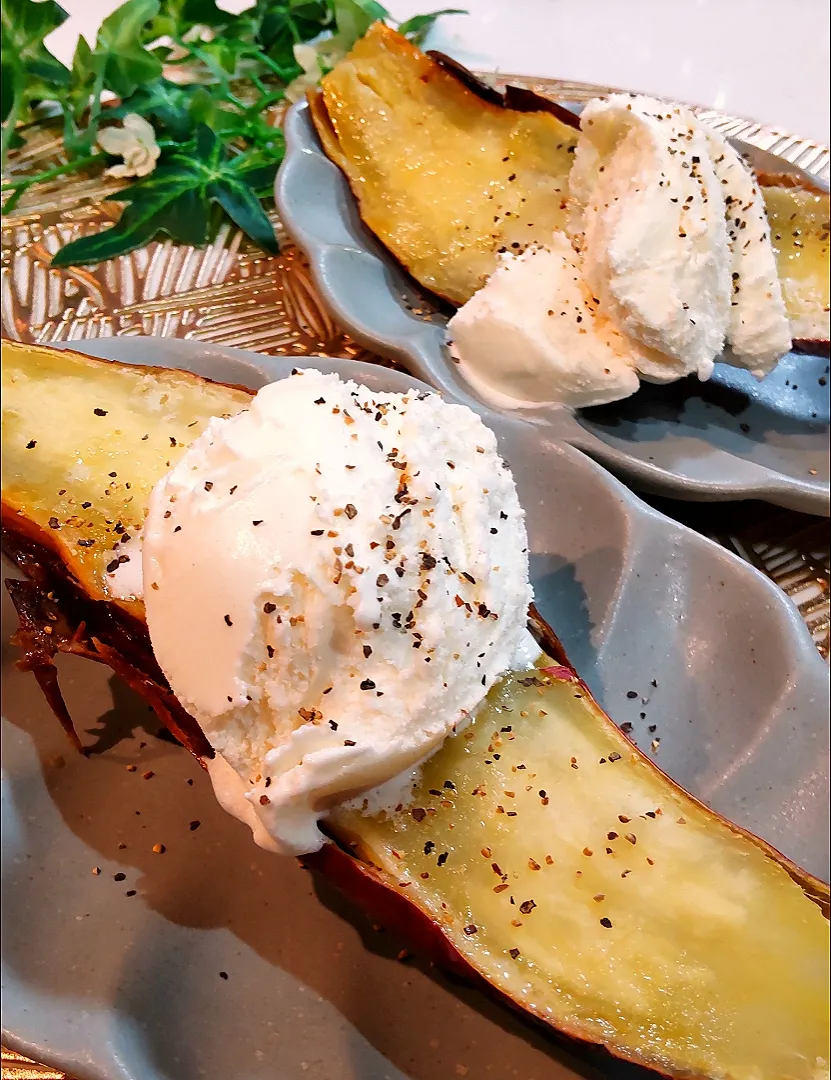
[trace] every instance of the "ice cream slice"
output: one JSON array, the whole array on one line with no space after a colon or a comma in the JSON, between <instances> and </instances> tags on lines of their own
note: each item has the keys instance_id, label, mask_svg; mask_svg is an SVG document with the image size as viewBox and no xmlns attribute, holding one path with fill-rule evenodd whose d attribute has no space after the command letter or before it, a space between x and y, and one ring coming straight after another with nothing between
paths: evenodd
<instances>
[{"instance_id":1,"label":"ice cream slice","mask_svg":"<svg viewBox=\"0 0 831 1080\"><path fill-rule=\"evenodd\" d=\"M723 195L709 154L705 130L685 108L665 106L649 98L614 95L608 100L590 102L581 118L581 134L570 179L577 242L583 254L583 271L604 312L634 341L658 354L646 360L639 358L638 371L657 381L667 381L692 373L706 379L712 373L713 361L723 348L730 312L730 264Z\"/></svg>"},{"instance_id":2,"label":"ice cream slice","mask_svg":"<svg viewBox=\"0 0 831 1080\"><path fill-rule=\"evenodd\" d=\"M144 599L153 651L179 700L198 722L219 755L210 770L221 802L253 827L258 843L286 853L309 852L322 844L318 820L330 806L405 774L439 747L450 732L464 726L498 677L528 660L527 610L531 597L524 517L511 474L498 455L494 435L473 412L427 393L384 394L308 370L259 391L249 409L230 419L215 419L153 492L143 535Z\"/></svg>"},{"instance_id":3,"label":"ice cream slice","mask_svg":"<svg viewBox=\"0 0 831 1080\"><path fill-rule=\"evenodd\" d=\"M734 148L719 134L708 130L707 136L710 152L722 190L725 206L725 218L729 242L731 281L731 302L727 338L731 351L728 361L735 365L749 368L756 377L764 377L791 347L791 330L780 281L764 200L754 177Z\"/></svg>"},{"instance_id":4,"label":"ice cream slice","mask_svg":"<svg viewBox=\"0 0 831 1080\"><path fill-rule=\"evenodd\" d=\"M539 251L505 257L502 265L448 324L452 348L468 379L485 398L518 406L545 401L581 407L626 397L637 389L639 378L663 384L691 374L707 380L717 359L745 367L761 378L790 349L791 338L763 201L751 172L727 141L707 129L689 110L640 96L614 95L588 103L581 117L581 132L569 181L572 254L561 234Z\"/></svg>"},{"instance_id":5,"label":"ice cream slice","mask_svg":"<svg viewBox=\"0 0 831 1080\"><path fill-rule=\"evenodd\" d=\"M633 344L607 319L597 317L597 305L582 275L580 258L564 234L555 234L547 248L532 248L518 256L506 256L485 287L477 292L450 322L451 348L466 378L484 399L495 405L531 406L561 399L576 407L614 401L636 392L640 383L632 362Z\"/></svg>"}]
</instances>

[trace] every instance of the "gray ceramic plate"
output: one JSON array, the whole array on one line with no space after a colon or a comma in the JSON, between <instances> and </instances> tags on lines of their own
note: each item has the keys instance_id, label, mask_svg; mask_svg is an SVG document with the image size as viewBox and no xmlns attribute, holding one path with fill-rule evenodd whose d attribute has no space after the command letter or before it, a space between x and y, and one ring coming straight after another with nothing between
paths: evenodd
<instances>
[{"instance_id":1,"label":"gray ceramic plate","mask_svg":"<svg viewBox=\"0 0 831 1080\"><path fill-rule=\"evenodd\" d=\"M545 407L516 414L548 428L556 437L582 449L640 489L696 500L764 499L789 508L828 516L831 507L828 448L829 426L828 359L790 353L767 379L758 384L749 374L719 364L710 383L688 379L669 387L644 387L636 396L612 406L578 411ZM434 312L434 307L360 221L357 205L341 172L322 152L305 102L294 106L286 120L287 154L276 183L276 195L283 224L309 259L321 296L337 318L362 345L401 362L410 371L448 395L470 403L474 393L463 381L445 348L445 317L437 312L425 318L410 309ZM785 160L747 146L759 159L760 168L791 172L794 167Z\"/></svg>"},{"instance_id":2,"label":"gray ceramic plate","mask_svg":"<svg viewBox=\"0 0 831 1080\"><path fill-rule=\"evenodd\" d=\"M217 807L206 778L184 750L158 737L153 715L98 665L65 659L60 672L71 710L92 756L74 755L30 676L13 669L16 652L6 641L15 621L4 595L2 843L2 962L4 1039L15 1049L88 1080L431 1080L438 1076L555 1078L642 1074L592 1058L576 1058L512 1015L428 969L394 960L402 942L390 939L290 861L258 850L244 827ZM828 877L828 673L796 611L773 584L738 558L646 506L590 459L527 424L491 415L504 454L513 467L528 518L534 583L539 604L598 698L618 722L629 721L641 746L660 736L657 762L686 787L820 876ZM112 338L81 346L93 355L181 367L254 388L287 374L293 362L178 340ZM385 389L407 389L415 380L391 371L347 361L321 360L316 364Z\"/></svg>"}]
</instances>

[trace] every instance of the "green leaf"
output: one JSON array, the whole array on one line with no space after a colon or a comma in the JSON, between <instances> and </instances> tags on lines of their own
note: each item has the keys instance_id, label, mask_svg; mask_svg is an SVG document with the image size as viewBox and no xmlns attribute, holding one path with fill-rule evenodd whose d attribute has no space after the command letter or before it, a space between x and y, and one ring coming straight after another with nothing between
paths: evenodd
<instances>
[{"instance_id":1,"label":"green leaf","mask_svg":"<svg viewBox=\"0 0 831 1080\"><path fill-rule=\"evenodd\" d=\"M64 125L63 135L65 148L70 158L83 155L90 150L94 141L95 125L89 133L80 127L84 120L89 127L89 118L87 114L97 81L100 77L102 64L94 55L86 39L82 35L78 39L72 61L70 86L60 103L62 109Z\"/></svg>"},{"instance_id":2,"label":"green leaf","mask_svg":"<svg viewBox=\"0 0 831 1080\"><path fill-rule=\"evenodd\" d=\"M247 185L261 198L271 198L273 194L273 188L277 170L283 155L281 143L280 151L271 162L263 164L248 164L236 171L244 178ZM232 166L243 159L241 157L236 159Z\"/></svg>"},{"instance_id":3,"label":"green leaf","mask_svg":"<svg viewBox=\"0 0 831 1080\"><path fill-rule=\"evenodd\" d=\"M214 63L216 68L229 76L235 76L242 62L251 51L251 43L240 39L219 36L211 42L199 43L198 47L200 58L210 58Z\"/></svg>"},{"instance_id":4,"label":"green leaf","mask_svg":"<svg viewBox=\"0 0 831 1080\"><path fill-rule=\"evenodd\" d=\"M69 83L69 71L43 45L44 38L66 20L68 14L53 0L36 3L31 0L4 0L0 13L0 47L2 51L2 105L0 112L4 126L2 144L3 162L7 149L16 139L14 129L17 123L29 118L31 104L38 101L60 99L61 89Z\"/></svg>"},{"instance_id":5,"label":"green leaf","mask_svg":"<svg viewBox=\"0 0 831 1080\"><path fill-rule=\"evenodd\" d=\"M443 9L429 13L415 16L400 24L397 30L418 46L422 45L427 35L439 18L448 15L467 15L468 11L461 9Z\"/></svg>"},{"instance_id":6,"label":"green leaf","mask_svg":"<svg viewBox=\"0 0 831 1080\"><path fill-rule=\"evenodd\" d=\"M168 204L159 225L160 231L166 232L175 242L196 247L204 245L208 238L209 218L203 196L195 187L184 192Z\"/></svg>"},{"instance_id":7,"label":"green leaf","mask_svg":"<svg viewBox=\"0 0 831 1080\"><path fill-rule=\"evenodd\" d=\"M94 90L96 78L100 73L102 64L94 55L90 46L84 36L79 36L73 57L71 72L71 83L66 99L76 121L80 121L82 116L89 106L90 97Z\"/></svg>"},{"instance_id":8,"label":"green leaf","mask_svg":"<svg viewBox=\"0 0 831 1080\"><path fill-rule=\"evenodd\" d=\"M322 32L331 28L333 23L333 12L330 4L322 0L285 0L276 3L271 0L258 0L256 8L259 18L259 26L256 37L258 42L272 58L285 67L294 69L286 78L291 78L300 71L294 61L292 50L294 45L315 38Z\"/></svg>"},{"instance_id":9,"label":"green leaf","mask_svg":"<svg viewBox=\"0 0 831 1080\"><path fill-rule=\"evenodd\" d=\"M190 159L193 166L200 165L213 176L222 161L224 148L216 133L205 125L200 125L196 131L196 154L198 161Z\"/></svg>"},{"instance_id":10,"label":"green leaf","mask_svg":"<svg viewBox=\"0 0 831 1080\"><path fill-rule=\"evenodd\" d=\"M145 84L159 77L162 72L162 65L158 58L141 45L141 31L159 12L159 0L128 0L103 21L98 33L95 51L96 57L103 60L104 86L123 99L128 97Z\"/></svg>"},{"instance_id":11,"label":"green leaf","mask_svg":"<svg viewBox=\"0 0 831 1080\"><path fill-rule=\"evenodd\" d=\"M151 176L112 196L116 200L129 202L114 226L96 234L79 238L59 250L51 260L54 267L93 264L120 256L144 246L161 232L182 243L204 243L207 231L207 216L198 195L199 179L177 167L159 166Z\"/></svg>"},{"instance_id":12,"label":"green leaf","mask_svg":"<svg viewBox=\"0 0 831 1080\"><path fill-rule=\"evenodd\" d=\"M38 77L55 81L56 85L65 85L69 78L67 70L43 45L45 37L62 24L68 17L68 13L53 0L43 0L39 3L32 0L4 0L0 14L0 25L2 29L3 64L22 64L27 70L40 69Z\"/></svg>"},{"instance_id":13,"label":"green leaf","mask_svg":"<svg viewBox=\"0 0 831 1080\"><path fill-rule=\"evenodd\" d=\"M157 134L161 156L155 172L127 186L111 198L125 205L117 224L94 236L80 238L56 253L54 266L90 264L125 254L164 234L179 243L199 246L213 235L224 215L267 251L277 252L277 242L263 202L271 198L275 173L284 153L283 133L269 122L267 108L282 97L285 86L301 72L292 52L299 43L318 43L322 69L335 62L377 20L388 19L387 9L375 0L255 0L255 6L237 16L220 10L215 0L128 0L104 20L93 48L79 40L70 74L42 47L43 35L66 18L54 0L8 0L3 17L3 45L12 48L12 62L2 68L3 96L13 98L3 134L4 153L14 135L13 126L27 104L52 87L63 112L65 143L70 159L79 169L106 156L92 152L101 119L118 120L133 112L150 120ZM458 13L456 8L408 19L400 29L419 42L440 15ZM164 34L176 41L178 71L191 81L175 83L162 74L171 47L153 43ZM101 93L109 89L120 98L119 104L102 110ZM197 29L206 26L214 31L210 41Z\"/></svg>"},{"instance_id":14,"label":"green leaf","mask_svg":"<svg viewBox=\"0 0 831 1080\"><path fill-rule=\"evenodd\" d=\"M13 69L11 63L2 63L0 66L0 121L5 122L12 108L15 89Z\"/></svg>"},{"instance_id":15,"label":"green leaf","mask_svg":"<svg viewBox=\"0 0 831 1080\"><path fill-rule=\"evenodd\" d=\"M389 14L386 9L374 0L334 0L335 18L338 34L347 50L364 34L374 22L387 19Z\"/></svg>"},{"instance_id":16,"label":"green leaf","mask_svg":"<svg viewBox=\"0 0 831 1080\"><path fill-rule=\"evenodd\" d=\"M260 154L253 152L232 157L220 138L209 127L199 124L192 143L174 150L153 173L111 196L110 200L128 203L118 222L103 232L74 241L57 252L52 263L55 267L91 264L122 255L145 245L161 232L177 242L197 246L205 243L211 227L211 204L216 204L254 241L272 254L278 250L274 232L258 196L267 165L276 168L277 161L264 163Z\"/></svg>"},{"instance_id":17,"label":"green leaf","mask_svg":"<svg viewBox=\"0 0 831 1080\"><path fill-rule=\"evenodd\" d=\"M221 10L213 0L179 0L180 8L178 21L181 28L183 24L212 26L226 25L234 18L228 12ZM164 8L171 6L171 0L165 0Z\"/></svg>"},{"instance_id":18,"label":"green leaf","mask_svg":"<svg viewBox=\"0 0 831 1080\"><path fill-rule=\"evenodd\" d=\"M137 90L126 102L107 110L107 118L120 119L131 113L137 113L152 122L157 130L164 129L165 135L177 142L185 143L192 137L193 125L191 114L193 97L198 93L207 94L206 89L193 85L179 86L162 77Z\"/></svg>"},{"instance_id":19,"label":"green leaf","mask_svg":"<svg viewBox=\"0 0 831 1080\"><path fill-rule=\"evenodd\" d=\"M79 36L73 57L71 72L72 81L74 86L81 86L92 82L97 72L97 65L93 60L92 50L85 37Z\"/></svg>"},{"instance_id":20,"label":"green leaf","mask_svg":"<svg viewBox=\"0 0 831 1080\"><path fill-rule=\"evenodd\" d=\"M237 17L218 8L214 0L161 0L159 12L145 30L144 38L148 43L161 35L182 36L194 26L223 27L233 23Z\"/></svg>"},{"instance_id":21,"label":"green leaf","mask_svg":"<svg viewBox=\"0 0 831 1080\"><path fill-rule=\"evenodd\" d=\"M279 254L279 249L271 222L268 218L258 197L246 183L230 174L225 174L223 179L210 185L207 190L208 197L220 205L231 220L262 248L270 254Z\"/></svg>"}]
</instances>

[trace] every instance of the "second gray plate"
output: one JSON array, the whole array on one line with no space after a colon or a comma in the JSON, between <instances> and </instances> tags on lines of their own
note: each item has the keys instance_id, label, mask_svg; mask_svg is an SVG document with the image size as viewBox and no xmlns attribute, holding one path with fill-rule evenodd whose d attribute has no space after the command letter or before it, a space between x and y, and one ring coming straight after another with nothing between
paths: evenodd
<instances>
[{"instance_id":1,"label":"second gray plate","mask_svg":"<svg viewBox=\"0 0 831 1080\"><path fill-rule=\"evenodd\" d=\"M669 387L644 386L633 398L609 406L577 411L547 407L512 414L546 427L551 434L591 455L639 489L684 499L714 501L759 498L795 510L827 516L831 510L829 475L829 362L825 357L791 353L759 384L747 373L719 364L710 383L689 378ZM323 153L304 102L292 107L285 124L287 152L276 183L276 199L285 228L308 257L320 294L339 322L364 346L401 362L408 370L444 393L477 408L481 405L452 362L445 344L445 320L360 220L356 202L342 173ZM778 159L780 172L794 169L785 159ZM433 314L415 315L413 307Z\"/></svg>"},{"instance_id":2,"label":"second gray plate","mask_svg":"<svg viewBox=\"0 0 831 1080\"><path fill-rule=\"evenodd\" d=\"M3 596L2 963L4 1041L13 1048L85 1080L432 1080L437 1076L638 1078L642 1073L591 1055L577 1059L508 1013L423 966L395 962L400 947L291 861L256 849L246 828L219 809L206 776L185 751L156 736L157 722L147 708L98 665L68 657L61 665L62 684L89 757L74 754L31 676L14 669L17 652L7 644L15 618ZM648 507L590 459L528 424L490 414L487 418L514 473L528 522L532 577L538 605L597 698L647 751L655 738L658 764L694 794L828 880L829 683L827 670L795 608L765 576L725 550ZM277 358L174 339L109 338L79 346L94 356L194 370L215 379L256 388L288 374L293 364L320 367L385 390L408 390L417 380L384 368L324 358Z\"/></svg>"}]
</instances>

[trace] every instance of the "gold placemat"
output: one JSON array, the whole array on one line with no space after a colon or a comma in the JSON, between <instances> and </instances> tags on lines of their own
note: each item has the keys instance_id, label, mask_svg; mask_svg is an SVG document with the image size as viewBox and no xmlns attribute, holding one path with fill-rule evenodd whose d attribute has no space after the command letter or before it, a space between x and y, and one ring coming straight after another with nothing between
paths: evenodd
<instances>
[{"instance_id":1,"label":"gold placemat","mask_svg":"<svg viewBox=\"0 0 831 1080\"><path fill-rule=\"evenodd\" d=\"M49 1067L40 1065L10 1050L3 1048L2 1053L2 1080L73 1080L68 1075Z\"/></svg>"},{"instance_id":2,"label":"gold placemat","mask_svg":"<svg viewBox=\"0 0 831 1080\"><path fill-rule=\"evenodd\" d=\"M3 217L0 301L3 337L32 342L75 341L117 335L179 337L285 356L323 355L395 366L359 346L327 313L312 281L307 262L288 240L276 214L272 215L282 254L270 258L226 224L211 245L199 250L164 241L92 268L52 269L51 256L71 239L97 230L117 218L118 206L102 201L120 187L110 178L73 176L30 188L13 212ZM827 522L756 503L695 505L652 499L660 509L726 546L767 574L795 603L826 660L831 642L830 594L831 556ZM777 153L819 176L828 176L829 150L823 146L738 118L698 109L701 118L724 133ZM65 162L60 135L46 127L10 160L12 176L47 169ZM607 87L504 75L490 78L496 85L522 85L560 101L581 101L609 92ZM63 1074L2 1049L2 1080L71 1080Z\"/></svg>"}]
</instances>

